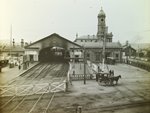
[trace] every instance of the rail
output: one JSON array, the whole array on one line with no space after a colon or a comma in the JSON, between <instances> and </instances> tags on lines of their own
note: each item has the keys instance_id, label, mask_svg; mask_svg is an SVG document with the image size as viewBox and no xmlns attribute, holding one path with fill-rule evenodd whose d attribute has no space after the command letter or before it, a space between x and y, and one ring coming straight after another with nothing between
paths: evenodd
<instances>
[{"instance_id":1,"label":"rail","mask_svg":"<svg viewBox=\"0 0 150 113\"><path fill-rule=\"evenodd\" d=\"M136 59L128 59L126 62L125 60L122 62L133 66L138 67L145 70L150 71L150 63L149 62L134 60Z\"/></svg>"},{"instance_id":2,"label":"rail","mask_svg":"<svg viewBox=\"0 0 150 113\"><path fill-rule=\"evenodd\" d=\"M84 80L84 74L70 74L70 78L72 81L79 80ZM85 77L86 75L86 80L93 80L94 78L92 74L86 74Z\"/></svg>"}]
</instances>

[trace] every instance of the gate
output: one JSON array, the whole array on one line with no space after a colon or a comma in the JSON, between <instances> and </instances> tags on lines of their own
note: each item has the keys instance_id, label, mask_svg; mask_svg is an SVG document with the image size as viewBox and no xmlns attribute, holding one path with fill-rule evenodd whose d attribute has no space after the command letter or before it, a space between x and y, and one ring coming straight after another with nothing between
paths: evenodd
<instances>
[{"instance_id":1,"label":"gate","mask_svg":"<svg viewBox=\"0 0 150 113\"><path fill-rule=\"evenodd\" d=\"M42 84L36 84L33 89L34 94L38 94L49 93L49 83L44 83Z\"/></svg>"},{"instance_id":2,"label":"gate","mask_svg":"<svg viewBox=\"0 0 150 113\"><path fill-rule=\"evenodd\" d=\"M21 85L19 86L14 86L15 91L14 95L16 96L20 96L31 95L33 94L32 89L33 91L33 85ZM5 96L5 95L4 94L4 96Z\"/></svg>"},{"instance_id":3,"label":"gate","mask_svg":"<svg viewBox=\"0 0 150 113\"><path fill-rule=\"evenodd\" d=\"M61 83L57 82L55 82L50 85L51 89L50 87L50 92L56 92L65 91L66 89L66 82Z\"/></svg>"},{"instance_id":4,"label":"gate","mask_svg":"<svg viewBox=\"0 0 150 113\"><path fill-rule=\"evenodd\" d=\"M0 97L1 95L10 96L15 95L16 90L15 86L11 85L7 86L0 86Z\"/></svg>"},{"instance_id":5,"label":"gate","mask_svg":"<svg viewBox=\"0 0 150 113\"><path fill-rule=\"evenodd\" d=\"M54 92L66 91L66 80L65 80L61 82L58 82L46 83L38 84L22 85L18 85L17 87L17 85L1 86L0 87L0 97L11 96L23 96L27 95L40 94Z\"/></svg>"}]
</instances>

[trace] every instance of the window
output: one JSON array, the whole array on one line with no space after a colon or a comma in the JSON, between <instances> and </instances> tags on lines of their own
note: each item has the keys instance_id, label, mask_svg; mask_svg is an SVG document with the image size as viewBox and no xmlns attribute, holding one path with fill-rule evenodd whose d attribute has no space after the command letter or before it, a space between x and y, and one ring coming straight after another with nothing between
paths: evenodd
<instances>
[{"instance_id":1,"label":"window","mask_svg":"<svg viewBox=\"0 0 150 113\"><path fill-rule=\"evenodd\" d=\"M87 55L88 59L90 56L90 54L88 52Z\"/></svg>"},{"instance_id":2,"label":"window","mask_svg":"<svg viewBox=\"0 0 150 113\"><path fill-rule=\"evenodd\" d=\"M96 61L100 61L100 53L98 52L95 53L96 57Z\"/></svg>"},{"instance_id":3,"label":"window","mask_svg":"<svg viewBox=\"0 0 150 113\"><path fill-rule=\"evenodd\" d=\"M119 59L119 54L114 55L116 56L116 59Z\"/></svg>"}]
</instances>

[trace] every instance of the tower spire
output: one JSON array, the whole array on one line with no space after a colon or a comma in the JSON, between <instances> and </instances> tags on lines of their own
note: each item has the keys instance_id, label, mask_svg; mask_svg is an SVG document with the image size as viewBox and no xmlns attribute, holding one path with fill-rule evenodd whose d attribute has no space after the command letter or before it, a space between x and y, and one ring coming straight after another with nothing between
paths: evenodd
<instances>
[{"instance_id":1,"label":"tower spire","mask_svg":"<svg viewBox=\"0 0 150 113\"><path fill-rule=\"evenodd\" d=\"M102 40L104 36L103 37L105 30L106 26L105 21L106 16L101 6L101 9L97 17L98 17L98 25L97 34L97 38L100 40Z\"/></svg>"},{"instance_id":2,"label":"tower spire","mask_svg":"<svg viewBox=\"0 0 150 113\"><path fill-rule=\"evenodd\" d=\"M100 0L100 6L102 10L102 0Z\"/></svg>"}]
</instances>

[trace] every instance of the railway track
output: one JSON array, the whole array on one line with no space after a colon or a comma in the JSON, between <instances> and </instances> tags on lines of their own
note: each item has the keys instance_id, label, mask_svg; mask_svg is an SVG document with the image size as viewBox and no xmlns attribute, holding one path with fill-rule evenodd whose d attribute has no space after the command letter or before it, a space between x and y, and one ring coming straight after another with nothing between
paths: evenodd
<instances>
[{"instance_id":1,"label":"railway track","mask_svg":"<svg viewBox=\"0 0 150 113\"><path fill-rule=\"evenodd\" d=\"M50 76L51 75L51 71L58 66L55 64L53 64L53 65L47 68L44 72L45 73L43 73L39 76L36 78L41 79L47 77L45 76Z\"/></svg>"},{"instance_id":2,"label":"railway track","mask_svg":"<svg viewBox=\"0 0 150 113\"><path fill-rule=\"evenodd\" d=\"M57 74L60 70L60 72L66 70L68 71L69 70L64 68L68 68L68 64L66 67L66 63L64 66L61 67L64 67L59 70L55 71L53 70L59 66L59 65L63 65L64 64L59 64L53 63L51 64L47 63L45 64L40 64L31 70L27 72L27 74L24 73L24 74L19 77L15 78L17 79L15 80L8 85L19 85L32 84L33 81L36 83L40 81L48 76L53 76L58 77L58 74Z\"/></svg>"},{"instance_id":3,"label":"railway track","mask_svg":"<svg viewBox=\"0 0 150 113\"><path fill-rule=\"evenodd\" d=\"M44 72L44 70L46 70L47 67L49 66L49 64L44 64L40 66L40 68L39 69L33 70L33 73L29 73L29 75L28 76L25 76L26 79L28 79L29 78L30 79L30 78L36 78L37 76ZM51 65L51 64L50 65Z\"/></svg>"},{"instance_id":4,"label":"railway track","mask_svg":"<svg viewBox=\"0 0 150 113\"><path fill-rule=\"evenodd\" d=\"M20 77L24 77L31 73L33 73L35 71L40 69L43 64L44 63L39 63L39 64L35 66L31 69L20 75Z\"/></svg>"},{"instance_id":5,"label":"railway track","mask_svg":"<svg viewBox=\"0 0 150 113\"><path fill-rule=\"evenodd\" d=\"M43 104L42 100L43 101L43 98L41 98L45 95L43 94L39 96L39 97L30 109L27 113L35 113L39 112L39 109L38 104L40 104L42 102ZM46 113L48 109L49 109L53 99L54 99L55 93L55 92L51 95L49 95L49 100L44 100L44 104L45 103L46 103L48 104L44 105L45 106L43 110L42 108L42 111L40 110L41 113ZM43 105L41 106L43 107ZM47 101L48 102L46 102L46 101Z\"/></svg>"},{"instance_id":6,"label":"railway track","mask_svg":"<svg viewBox=\"0 0 150 113\"><path fill-rule=\"evenodd\" d=\"M6 105L1 107L0 110L4 112L2 113L8 113L9 110L9 113L17 113L15 112L20 113L18 112L22 113L20 112L27 113L38 113L40 110L40 113L47 113L47 111L50 107L54 98L56 93L55 92L53 93L43 93L39 95L35 95L37 96L34 98L31 97L33 96L26 95L22 97L17 98L11 102L6 106ZM24 107L25 105L25 109L22 109L22 107ZM43 107L42 108L42 109L39 108ZM30 106L27 105L29 104ZM41 104L42 102L42 106Z\"/></svg>"},{"instance_id":7,"label":"railway track","mask_svg":"<svg viewBox=\"0 0 150 113\"><path fill-rule=\"evenodd\" d=\"M20 84L21 81L22 83L22 78L24 80L26 76L30 75L28 74L33 74L42 67L42 64L39 64L37 65L31 69L26 72L22 74L16 78L11 82L7 85L11 85L14 84L12 85L16 84Z\"/></svg>"},{"instance_id":8,"label":"railway track","mask_svg":"<svg viewBox=\"0 0 150 113\"><path fill-rule=\"evenodd\" d=\"M27 94L30 92L27 92L26 95L20 97L14 96L11 97L11 99L10 97L8 101L4 103L0 106L0 110L6 109L7 112L8 109L12 109L8 111L12 111L9 113L16 113L14 112L18 110L16 109L20 109L20 106L23 106L30 96L30 95ZM37 98L35 103L32 103L33 106L27 111L25 112L28 113L33 113L31 112L35 113L33 112L37 109L35 109L38 105L39 103L40 105L40 101L42 101L44 97L44 95L49 95L49 96L46 100L48 102L43 102L48 104L44 106L46 106L45 109L43 109L42 113L46 113L50 106L55 95L55 91L54 93L49 93L51 94L43 92L44 93L40 94L38 98ZM39 79L42 79L44 77L49 76L44 74L51 72L56 66L57 68L57 65L47 66L49 65L47 65L43 67L41 71L40 69L41 74L43 72L42 76L39 77ZM55 73L56 75L56 77L62 77L61 78L61 79L59 78L59 82L61 83L64 79L63 79L65 75L68 70L68 69L65 68L69 66L61 66L64 68L62 68ZM38 76L37 74L35 78L35 75L32 79L34 78L35 79L37 79L40 74L38 74ZM52 82L56 79L52 79L51 83ZM39 81L35 83L41 82ZM36 71L38 69L37 67ZM61 70L65 69L64 70L64 71ZM32 80L29 81L32 82ZM52 95L51 98L50 95L51 95Z\"/></svg>"},{"instance_id":9,"label":"railway track","mask_svg":"<svg viewBox=\"0 0 150 113\"><path fill-rule=\"evenodd\" d=\"M54 67L55 65L54 64L50 65L46 64L48 65L42 67L42 69L37 72L31 77L26 78L24 84L32 84L33 81L36 80L34 83L35 85L35 83L40 81L39 78L41 76L47 73L44 73L48 71L46 70L50 70L49 69ZM42 79L41 77L40 79Z\"/></svg>"}]
</instances>

